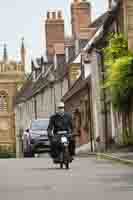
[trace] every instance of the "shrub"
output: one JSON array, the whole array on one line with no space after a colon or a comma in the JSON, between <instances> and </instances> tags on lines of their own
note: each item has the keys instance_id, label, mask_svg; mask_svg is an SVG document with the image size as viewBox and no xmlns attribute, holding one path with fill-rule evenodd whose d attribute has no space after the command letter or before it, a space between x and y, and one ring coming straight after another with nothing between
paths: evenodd
<instances>
[{"instance_id":1,"label":"shrub","mask_svg":"<svg viewBox=\"0 0 133 200\"><path fill-rule=\"evenodd\" d=\"M113 36L111 36L108 47L104 49L105 57L105 62L107 66L106 77L105 83L104 86L105 88L110 90L112 103L115 110L119 112L123 111L127 111L129 108L129 102L131 95L132 97L133 85L133 56L128 50L128 43L126 39L121 35L123 34L116 34Z\"/></svg>"}]
</instances>

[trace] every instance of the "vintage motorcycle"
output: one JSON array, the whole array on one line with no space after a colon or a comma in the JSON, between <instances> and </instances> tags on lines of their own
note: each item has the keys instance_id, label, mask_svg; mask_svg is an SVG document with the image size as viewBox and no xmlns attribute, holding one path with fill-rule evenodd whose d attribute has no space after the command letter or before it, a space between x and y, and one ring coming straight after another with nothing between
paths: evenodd
<instances>
[{"instance_id":1,"label":"vintage motorcycle","mask_svg":"<svg viewBox=\"0 0 133 200\"><path fill-rule=\"evenodd\" d=\"M62 170L64 165L66 169L69 169L69 165L72 161L72 158L69 151L69 145L70 139L72 136L73 135L69 133L69 135L67 131L58 131L57 136L58 134L58 139L59 153L58 160L54 160L55 165L56 164L60 164L60 167Z\"/></svg>"}]
</instances>

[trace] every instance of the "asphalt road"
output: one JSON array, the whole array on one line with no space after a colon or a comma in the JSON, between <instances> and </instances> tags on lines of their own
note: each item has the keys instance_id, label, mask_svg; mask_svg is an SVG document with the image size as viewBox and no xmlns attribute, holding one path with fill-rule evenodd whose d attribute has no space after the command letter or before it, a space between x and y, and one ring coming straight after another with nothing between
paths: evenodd
<instances>
[{"instance_id":1,"label":"asphalt road","mask_svg":"<svg viewBox=\"0 0 133 200\"><path fill-rule=\"evenodd\" d=\"M97 160L94 158L76 158L72 164L70 170L61 170L56 167L49 158L32 158L34 159L8 160L0 160L0 200L42 200L40 199L49 200L86 200L90 199L95 200L102 200L106 199L111 200L128 200L133 199L133 168L123 165L110 162L112 161Z\"/></svg>"}]
</instances>

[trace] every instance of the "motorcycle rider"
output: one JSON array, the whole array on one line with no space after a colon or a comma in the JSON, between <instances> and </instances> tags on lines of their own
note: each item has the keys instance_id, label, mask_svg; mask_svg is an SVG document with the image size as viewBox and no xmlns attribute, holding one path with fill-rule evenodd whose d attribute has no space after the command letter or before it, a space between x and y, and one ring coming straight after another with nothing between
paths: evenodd
<instances>
[{"instance_id":1,"label":"motorcycle rider","mask_svg":"<svg viewBox=\"0 0 133 200\"><path fill-rule=\"evenodd\" d=\"M51 155L54 160L58 160L59 152L58 135L58 131L67 131L68 133L72 133L73 129L72 120L72 115L69 113L65 112L64 108L64 104L65 103L61 102L57 105L58 112L51 116L50 119L48 127L48 134L51 144ZM70 154L71 156L75 155L75 141L72 137L69 142L70 142L69 149Z\"/></svg>"}]
</instances>

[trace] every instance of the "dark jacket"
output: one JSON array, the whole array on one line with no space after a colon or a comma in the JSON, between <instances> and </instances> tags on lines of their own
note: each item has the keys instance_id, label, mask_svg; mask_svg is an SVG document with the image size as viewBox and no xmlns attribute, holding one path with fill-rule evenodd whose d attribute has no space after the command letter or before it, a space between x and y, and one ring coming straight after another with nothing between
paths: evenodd
<instances>
[{"instance_id":1,"label":"dark jacket","mask_svg":"<svg viewBox=\"0 0 133 200\"><path fill-rule=\"evenodd\" d=\"M50 117L50 120L48 128L48 133L50 137L52 130L53 132L53 134L56 135L58 131L71 131L71 133L73 129L72 122L72 115L69 113L66 112L62 115L58 113L55 114Z\"/></svg>"}]
</instances>

